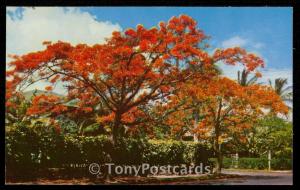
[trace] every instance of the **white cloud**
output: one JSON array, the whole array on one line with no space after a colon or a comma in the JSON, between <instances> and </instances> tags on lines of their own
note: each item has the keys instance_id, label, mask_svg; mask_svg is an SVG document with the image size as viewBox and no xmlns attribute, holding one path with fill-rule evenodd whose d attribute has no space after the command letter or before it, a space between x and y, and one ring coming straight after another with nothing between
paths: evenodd
<instances>
[{"instance_id":1,"label":"white cloud","mask_svg":"<svg viewBox=\"0 0 300 190\"><path fill-rule=\"evenodd\" d=\"M230 38L229 39L222 42L221 45L223 48L236 47L236 46L241 47L247 50L248 53L252 53L258 56L264 60L265 66L268 64L268 59L262 54L262 50L261 49L265 47L265 44L261 42L257 42L251 39L246 39L239 36L234 36Z\"/></svg>"},{"instance_id":2,"label":"white cloud","mask_svg":"<svg viewBox=\"0 0 300 190\"><path fill-rule=\"evenodd\" d=\"M233 47L238 46L242 47L247 45L248 44L248 40L246 39L244 39L239 36L235 36L231 38L222 42L222 47L225 48Z\"/></svg>"},{"instance_id":3,"label":"white cloud","mask_svg":"<svg viewBox=\"0 0 300 190\"><path fill-rule=\"evenodd\" d=\"M288 80L288 85L293 85L293 70L288 68L278 69L271 68L269 69L265 69L261 71L261 72L263 76L260 80L262 82L268 83L268 79L271 79L269 80L273 81L277 78L287 78Z\"/></svg>"},{"instance_id":4,"label":"white cloud","mask_svg":"<svg viewBox=\"0 0 300 190\"><path fill-rule=\"evenodd\" d=\"M16 18L7 14L6 20L7 22L6 32L7 46L7 53L12 54L21 54L33 51L40 50L44 48L42 44L43 41L51 41L55 42L59 40L69 42L73 44L82 43L92 44L99 43L103 43L105 38L111 36L112 31L121 30L121 27L117 24L113 24L107 21L99 21L95 20L95 17L87 12L83 12L77 8L70 8L66 10L56 7L38 7L36 8L24 8L21 18ZM14 14L18 14L14 6L14 8Z\"/></svg>"},{"instance_id":5,"label":"white cloud","mask_svg":"<svg viewBox=\"0 0 300 190\"><path fill-rule=\"evenodd\" d=\"M221 68L222 72L222 76L223 75L232 79L235 80L237 79L237 73L238 71L242 71L243 70L243 66L241 65L237 65L233 66L224 64L222 63L218 63L217 65Z\"/></svg>"},{"instance_id":6,"label":"white cloud","mask_svg":"<svg viewBox=\"0 0 300 190\"><path fill-rule=\"evenodd\" d=\"M42 44L43 41L49 41L56 42L59 40L69 42L72 44L85 43L90 45L104 42L105 38L110 37L113 31L120 31L121 29L120 24L114 24L108 21L99 21L95 19L96 17L87 12L83 12L78 8L70 8L66 9L57 7L49 7L23 8L22 14L20 14L20 8L12 7L7 7L6 18L6 54L19 54L19 55L34 51L41 50L45 48ZM38 83L33 86L29 87L28 90L35 89L35 88L43 90L46 84L44 83ZM61 87L57 87L57 91L61 91ZM10 59L6 60L10 62Z\"/></svg>"},{"instance_id":7,"label":"white cloud","mask_svg":"<svg viewBox=\"0 0 300 190\"><path fill-rule=\"evenodd\" d=\"M260 49L264 47L266 45L264 43L258 42L256 43L254 43L253 46L255 49Z\"/></svg>"},{"instance_id":8,"label":"white cloud","mask_svg":"<svg viewBox=\"0 0 300 190\"><path fill-rule=\"evenodd\" d=\"M251 49L259 50L266 46L265 45L265 44L261 42L257 42L253 40L243 38L239 36L234 36L226 40L224 40L221 44L221 46L224 48L234 47L237 46L245 48L246 46Z\"/></svg>"}]
</instances>

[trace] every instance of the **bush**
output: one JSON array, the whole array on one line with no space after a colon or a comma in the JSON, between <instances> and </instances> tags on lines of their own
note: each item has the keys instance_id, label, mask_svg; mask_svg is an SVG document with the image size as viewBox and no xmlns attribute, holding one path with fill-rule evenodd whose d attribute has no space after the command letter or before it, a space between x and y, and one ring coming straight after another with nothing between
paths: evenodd
<instances>
[{"instance_id":1,"label":"bush","mask_svg":"<svg viewBox=\"0 0 300 190\"><path fill-rule=\"evenodd\" d=\"M268 159L266 158L240 158L238 162L238 166L239 168L248 169L267 169L268 167Z\"/></svg>"},{"instance_id":2,"label":"bush","mask_svg":"<svg viewBox=\"0 0 300 190\"><path fill-rule=\"evenodd\" d=\"M64 155L64 160L60 161L67 165L77 163L83 164L84 163L99 163L99 164L107 162L108 156L109 151L113 148L109 140L106 136L102 135L93 137L77 136L66 136L64 139L64 147L60 148L62 152Z\"/></svg>"},{"instance_id":3,"label":"bush","mask_svg":"<svg viewBox=\"0 0 300 190\"><path fill-rule=\"evenodd\" d=\"M212 156L212 152L205 146L199 143L183 141L167 140L148 140L141 138L121 138L114 147L108 137L103 135L87 137L89 136L62 135L57 133L54 129L48 128L47 131L39 130L37 131L21 123L7 131L5 139L6 141L5 159L6 165L6 176L10 179L21 179L34 178L38 176L48 177L49 172L49 168L59 168L65 171L65 176L70 177L81 177L84 175L89 175L87 167L89 163L97 163L101 164L108 163L114 163L118 165L139 165L142 163L148 163L151 165L177 165L184 164L189 165L193 164L198 165L202 162L204 166L211 165L215 159L208 159ZM268 169L268 162L267 158L239 158L238 168L245 169ZM272 169L292 169L292 159L281 158L273 158L271 164ZM223 157L223 168L234 168L234 161L230 158ZM79 168L74 165L85 165Z\"/></svg>"},{"instance_id":4,"label":"bush","mask_svg":"<svg viewBox=\"0 0 300 190\"><path fill-rule=\"evenodd\" d=\"M268 169L268 159L266 158L239 158L238 163L238 167L236 168L243 169ZM281 158L283 159L277 158L273 158L271 161L271 169L276 170L288 170L292 169L292 161L291 159ZM225 157L223 159L223 168L227 168L226 169L230 168L234 168L235 164L234 165L235 161L231 158ZM214 162L217 160L214 158L209 159Z\"/></svg>"},{"instance_id":5,"label":"bush","mask_svg":"<svg viewBox=\"0 0 300 190\"><path fill-rule=\"evenodd\" d=\"M224 159L223 157L223 168L229 168L234 167L234 163L235 163L233 159L225 157Z\"/></svg>"},{"instance_id":6,"label":"bush","mask_svg":"<svg viewBox=\"0 0 300 190\"><path fill-rule=\"evenodd\" d=\"M178 141L163 141L161 140L155 141L151 140L153 141L149 141L149 145L145 153L144 158L145 163L149 163L151 165L165 165L172 164L183 163L184 144Z\"/></svg>"},{"instance_id":7,"label":"bush","mask_svg":"<svg viewBox=\"0 0 300 190\"><path fill-rule=\"evenodd\" d=\"M144 157L144 162L154 165L167 165L188 164L192 164L192 163L196 164L203 163L204 165L209 164L208 160L210 153L207 147L198 143L182 141L168 140L165 141L161 140L150 140L146 151Z\"/></svg>"},{"instance_id":8,"label":"bush","mask_svg":"<svg viewBox=\"0 0 300 190\"><path fill-rule=\"evenodd\" d=\"M86 165L82 170L88 174L87 166L91 163L97 163L101 164L108 163L114 163L117 165L138 165L142 163L148 163L152 165L174 165L185 164L189 165L193 163L195 164L202 163L205 165L209 164L208 158L210 154L207 148L201 144L190 142L185 142L170 140L166 141L148 140L140 138L122 138L116 146L113 146L111 142L107 136L102 135L91 137L84 136L66 135L65 136L58 134L54 131L49 133L36 133L28 127L20 126L19 127L6 133L6 174L8 178L24 178L24 176L29 176L33 177L40 176L45 176L48 172L49 168L65 168L68 177L73 177L84 174L73 165Z\"/></svg>"},{"instance_id":9,"label":"bush","mask_svg":"<svg viewBox=\"0 0 300 190\"><path fill-rule=\"evenodd\" d=\"M27 178L36 176L39 164L37 160L39 155L38 146L37 144L32 142L37 142L37 138L35 134L31 132L26 128L21 128L17 131L9 132L9 135L6 135L5 140L6 144L5 151L6 175L7 177L12 178L18 178L22 177Z\"/></svg>"},{"instance_id":10,"label":"bush","mask_svg":"<svg viewBox=\"0 0 300 190\"><path fill-rule=\"evenodd\" d=\"M116 164L125 164L130 165L139 164L143 163L143 156L149 144L146 139L141 138L122 138L120 139L119 139L118 143L110 153L111 157L112 155L111 162L112 162Z\"/></svg>"},{"instance_id":11,"label":"bush","mask_svg":"<svg viewBox=\"0 0 300 190\"><path fill-rule=\"evenodd\" d=\"M275 158L277 159L272 159L271 162L271 167L272 169L281 170L291 170L292 168L292 159L280 158Z\"/></svg>"}]
</instances>

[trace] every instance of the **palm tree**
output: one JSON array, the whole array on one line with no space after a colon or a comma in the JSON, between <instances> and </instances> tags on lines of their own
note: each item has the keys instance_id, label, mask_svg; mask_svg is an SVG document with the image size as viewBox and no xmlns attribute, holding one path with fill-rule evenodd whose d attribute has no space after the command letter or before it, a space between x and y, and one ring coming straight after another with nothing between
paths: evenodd
<instances>
[{"instance_id":1,"label":"palm tree","mask_svg":"<svg viewBox=\"0 0 300 190\"><path fill-rule=\"evenodd\" d=\"M249 72L247 72L244 68L242 72L242 74L239 70L238 73L238 83L242 86L247 86L252 85L256 83L258 79L259 78L255 75L249 80L248 81Z\"/></svg>"},{"instance_id":2,"label":"palm tree","mask_svg":"<svg viewBox=\"0 0 300 190\"><path fill-rule=\"evenodd\" d=\"M291 91L292 87L293 86L286 86L287 84L287 78L276 78L274 84L274 86L269 78L269 84L282 99L283 101L288 102L292 102L293 100L293 92Z\"/></svg>"}]
</instances>

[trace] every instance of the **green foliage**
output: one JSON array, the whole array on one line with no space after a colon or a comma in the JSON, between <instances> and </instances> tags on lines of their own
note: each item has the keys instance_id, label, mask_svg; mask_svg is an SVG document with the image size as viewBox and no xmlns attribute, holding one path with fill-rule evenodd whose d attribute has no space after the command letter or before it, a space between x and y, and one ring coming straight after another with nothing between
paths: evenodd
<instances>
[{"instance_id":1,"label":"green foliage","mask_svg":"<svg viewBox=\"0 0 300 190\"><path fill-rule=\"evenodd\" d=\"M90 125L83 129L84 134L85 133L88 133L96 131L99 127L99 124L97 123L93 123L95 124Z\"/></svg>"},{"instance_id":2,"label":"green foliage","mask_svg":"<svg viewBox=\"0 0 300 190\"><path fill-rule=\"evenodd\" d=\"M165 140L148 140L141 136L134 138L120 138L113 147L111 139L104 135L90 136L78 136L74 130L72 133L72 127L62 127L65 133L58 133L56 129L50 123L48 117L41 117L36 119L23 119L23 121L16 122L6 127L6 149L5 153L6 159L6 175L16 178L32 177L41 175L41 172L47 172L49 168L70 168L71 164L110 163L132 165L144 163L148 163L151 165L160 165L199 164L210 165L213 160L209 159L212 155L208 147L202 144L187 141ZM256 148L261 152L270 149L272 150L272 169L292 169L291 157L292 149L292 125L278 118L266 118L260 122L256 129L257 133L255 137L257 141ZM238 168L249 169L267 169L268 165L267 158L263 157L261 158L240 158ZM233 160L230 158L223 158L223 168L233 168ZM73 175L74 170L69 170L68 175ZM91 125L93 129L99 126ZM66 125L71 123L66 122Z\"/></svg>"},{"instance_id":3,"label":"green foliage","mask_svg":"<svg viewBox=\"0 0 300 190\"><path fill-rule=\"evenodd\" d=\"M170 127L165 125L157 125L153 126L154 135L156 139L167 139L170 134Z\"/></svg>"},{"instance_id":4,"label":"green foliage","mask_svg":"<svg viewBox=\"0 0 300 190\"><path fill-rule=\"evenodd\" d=\"M102 126L98 123L93 123L85 126L82 124L81 123L80 129L80 133L85 136L94 136L108 134L109 132L109 128L108 130L107 126Z\"/></svg>"},{"instance_id":5,"label":"green foliage","mask_svg":"<svg viewBox=\"0 0 300 190\"><path fill-rule=\"evenodd\" d=\"M237 168L242 169L268 169L268 159L264 157L260 158L239 158L237 166ZM288 170L292 169L292 161L291 159L281 158L272 158L271 161L271 169L274 170ZM230 168L235 168L235 160L232 158L224 157L223 160L223 168L229 169ZM213 158L208 159L210 160L214 163L217 161L215 160L217 159Z\"/></svg>"},{"instance_id":6,"label":"green foliage","mask_svg":"<svg viewBox=\"0 0 300 190\"><path fill-rule=\"evenodd\" d=\"M149 145L145 153L144 158L146 163L153 164L167 165L168 164L172 165L181 164L189 164L193 163L197 164L198 163L209 164L208 160L210 152L207 148L200 144L192 142L169 140L165 141L161 140L149 140Z\"/></svg>"},{"instance_id":7,"label":"green foliage","mask_svg":"<svg viewBox=\"0 0 300 190\"><path fill-rule=\"evenodd\" d=\"M261 120L260 120L256 127L256 138L255 140L257 149L260 154L269 150L271 150L273 156L277 158L281 158L283 157L289 159L292 157L292 152L293 130L292 123L286 121L280 118L276 117L267 117Z\"/></svg>"},{"instance_id":8,"label":"green foliage","mask_svg":"<svg viewBox=\"0 0 300 190\"><path fill-rule=\"evenodd\" d=\"M229 153L234 153L238 152L240 155L252 157L256 157L265 155L270 149L273 157L279 158L283 157L289 159L292 157L293 126L292 123L280 118L270 115L269 116L259 119L253 127L243 130L242 132L245 136L247 140L244 143L239 141L239 135L233 135L233 139L229 143L225 144L223 151Z\"/></svg>"},{"instance_id":9,"label":"green foliage","mask_svg":"<svg viewBox=\"0 0 300 190\"><path fill-rule=\"evenodd\" d=\"M268 167L268 159L266 158L240 158L238 162L238 167L244 169L267 169Z\"/></svg>"},{"instance_id":10,"label":"green foliage","mask_svg":"<svg viewBox=\"0 0 300 190\"><path fill-rule=\"evenodd\" d=\"M62 137L56 134L54 130L52 132L46 131L48 132L42 134L36 131L31 128L20 124L15 128L10 128L6 134L5 139L6 148L5 153L6 166L7 176L12 176L16 178L21 177L35 177L39 171L43 170L44 167L49 167L58 166L64 158L60 151L60 147L63 147L63 141Z\"/></svg>"},{"instance_id":11,"label":"green foliage","mask_svg":"<svg viewBox=\"0 0 300 190\"><path fill-rule=\"evenodd\" d=\"M164 165L170 164L183 163L184 144L180 142L171 140L167 141L163 141L159 140L160 141L153 141L152 139L151 144L148 148L145 156L146 162L153 165L157 163Z\"/></svg>"},{"instance_id":12,"label":"green foliage","mask_svg":"<svg viewBox=\"0 0 300 190\"><path fill-rule=\"evenodd\" d=\"M78 125L72 120L67 117L63 116L64 115L60 115L56 117L56 119L58 122L61 128L63 133L65 134L69 133L74 134L78 133L79 129Z\"/></svg>"},{"instance_id":13,"label":"green foliage","mask_svg":"<svg viewBox=\"0 0 300 190\"><path fill-rule=\"evenodd\" d=\"M292 159L282 158L275 158L277 159L272 159L271 164L272 169L281 170L288 170L286 169L291 170L292 168Z\"/></svg>"},{"instance_id":14,"label":"green foliage","mask_svg":"<svg viewBox=\"0 0 300 190\"><path fill-rule=\"evenodd\" d=\"M225 157L224 156L223 161L222 165L223 163L223 168L227 168L225 169L229 168L234 167L235 160L234 162L234 160L230 158Z\"/></svg>"},{"instance_id":15,"label":"green foliage","mask_svg":"<svg viewBox=\"0 0 300 190\"><path fill-rule=\"evenodd\" d=\"M107 137L102 135L100 136L91 137L81 136L75 136L67 135L64 139L64 147L61 148L61 151L64 152L65 157L64 158L61 162L65 164L65 166L69 166L67 165L72 164L78 163L80 164L87 163L91 163L95 162L100 164L101 163L107 162L108 153L112 148L108 138Z\"/></svg>"},{"instance_id":16,"label":"green foliage","mask_svg":"<svg viewBox=\"0 0 300 190\"><path fill-rule=\"evenodd\" d=\"M17 106L10 107L6 107L5 118L5 123L10 125L16 122L19 122L27 118L26 113L26 112L29 106L30 106L30 102L25 100L25 98L21 95L17 95L19 96L12 96L14 97L10 98L10 102L12 102Z\"/></svg>"},{"instance_id":17,"label":"green foliage","mask_svg":"<svg viewBox=\"0 0 300 190\"><path fill-rule=\"evenodd\" d=\"M129 164L133 165L138 164L145 162L144 157L144 155L148 147L151 146L151 142L150 144L145 138L121 138L116 145L114 151L109 154L112 156L112 162L118 164Z\"/></svg>"},{"instance_id":18,"label":"green foliage","mask_svg":"<svg viewBox=\"0 0 300 190\"><path fill-rule=\"evenodd\" d=\"M69 171L68 175L73 175L73 171L70 165L81 164L100 163L98 164L110 163L132 165L147 163L154 165L170 165L198 163L209 164L208 160L209 154L208 150L203 146L199 144L191 142L184 142L172 140L168 141L161 141L149 140L142 138L125 138L119 139L118 144L113 146L112 142L108 137L103 135L95 136L79 136L70 134L62 135L54 130L52 131L35 131L34 128L28 127L23 123L19 123L17 127L12 127L6 134L6 164L7 176L24 178L24 175L33 177L41 175L40 171L46 173L49 168L65 168ZM85 168L85 172L89 171ZM80 173L78 171L76 175Z\"/></svg>"}]
</instances>

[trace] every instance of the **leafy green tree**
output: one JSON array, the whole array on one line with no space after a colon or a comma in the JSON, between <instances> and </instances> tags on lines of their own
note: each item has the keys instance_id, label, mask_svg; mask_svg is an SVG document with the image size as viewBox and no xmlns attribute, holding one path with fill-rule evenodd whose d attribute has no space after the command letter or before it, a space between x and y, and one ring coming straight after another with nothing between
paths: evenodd
<instances>
[{"instance_id":1,"label":"leafy green tree","mask_svg":"<svg viewBox=\"0 0 300 190\"><path fill-rule=\"evenodd\" d=\"M247 156L259 156L266 155L268 150L271 150L273 156L280 158L291 158L292 152L292 142L293 134L292 123L278 117L270 115L266 117L259 120L255 123L253 127L246 129L244 129L243 134L245 140L246 141L242 142L240 136L231 135L234 136L226 148L232 152L239 152L244 154Z\"/></svg>"},{"instance_id":2,"label":"leafy green tree","mask_svg":"<svg viewBox=\"0 0 300 190\"><path fill-rule=\"evenodd\" d=\"M260 154L267 151L268 149L272 151L276 157L286 157L290 158L292 153L292 146L293 132L292 123L288 122L281 118L275 117L270 117L272 116L265 118L260 121L257 126L257 133L256 142L258 150Z\"/></svg>"}]
</instances>

